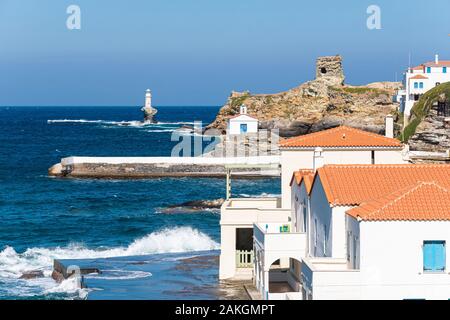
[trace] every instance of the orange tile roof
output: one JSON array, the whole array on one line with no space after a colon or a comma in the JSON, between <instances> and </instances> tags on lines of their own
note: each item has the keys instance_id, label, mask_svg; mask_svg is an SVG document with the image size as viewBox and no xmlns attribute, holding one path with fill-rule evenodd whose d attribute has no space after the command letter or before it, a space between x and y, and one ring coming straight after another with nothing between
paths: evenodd
<instances>
[{"instance_id":1,"label":"orange tile roof","mask_svg":"<svg viewBox=\"0 0 450 320\"><path fill-rule=\"evenodd\" d=\"M420 74L419 74L415 76L410 78L411 79L427 79L429 78Z\"/></svg>"},{"instance_id":2,"label":"orange tile roof","mask_svg":"<svg viewBox=\"0 0 450 320\"><path fill-rule=\"evenodd\" d=\"M429 62L424 63L423 65L427 67L437 67L450 66L450 61L448 60L440 60L436 65L435 61Z\"/></svg>"},{"instance_id":3,"label":"orange tile roof","mask_svg":"<svg viewBox=\"0 0 450 320\"><path fill-rule=\"evenodd\" d=\"M310 169L301 169L299 170L294 172L291 179L290 185L292 185L294 181L294 177L296 182L299 185L304 177L306 176L310 176L314 177L314 171Z\"/></svg>"},{"instance_id":4,"label":"orange tile roof","mask_svg":"<svg viewBox=\"0 0 450 320\"><path fill-rule=\"evenodd\" d=\"M379 198L422 181L436 183L447 189L450 188L450 165L426 164L404 164L402 165L327 165L317 170L313 185L314 186L319 178L326 193L327 201L334 206L353 206Z\"/></svg>"},{"instance_id":5,"label":"orange tile roof","mask_svg":"<svg viewBox=\"0 0 450 320\"><path fill-rule=\"evenodd\" d=\"M348 210L347 214L355 218L361 219L365 221L381 221L404 220L414 221L437 220L450 220L450 189L447 189L433 182L419 182L414 185L399 191L396 191L388 195L372 201L367 202L355 208Z\"/></svg>"},{"instance_id":6,"label":"orange tile roof","mask_svg":"<svg viewBox=\"0 0 450 320\"><path fill-rule=\"evenodd\" d=\"M402 143L398 140L373 133L345 126L340 126L334 128L301 136L291 138L280 142L280 147L284 148L297 147L311 148L314 147L341 147L345 148L352 147L379 147L402 148Z\"/></svg>"}]
</instances>

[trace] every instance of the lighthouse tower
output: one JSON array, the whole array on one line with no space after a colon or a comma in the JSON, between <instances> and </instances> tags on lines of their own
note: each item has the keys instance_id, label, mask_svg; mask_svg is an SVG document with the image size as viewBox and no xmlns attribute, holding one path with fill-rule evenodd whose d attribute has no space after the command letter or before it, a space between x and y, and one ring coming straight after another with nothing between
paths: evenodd
<instances>
[{"instance_id":1,"label":"lighthouse tower","mask_svg":"<svg viewBox=\"0 0 450 320\"><path fill-rule=\"evenodd\" d=\"M146 90L145 99L145 108L149 108L148 109L152 108L151 100L152 100L151 90L149 89Z\"/></svg>"},{"instance_id":2,"label":"lighthouse tower","mask_svg":"<svg viewBox=\"0 0 450 320\"><path fill-rule=\"evenodd\" d=\"M145 95L145 104L143 108L141 109L144 113L144 121L148 123L156 123L154 116L156 115L157 111L158 110L152 107L152 97L151 90L149 89L147 89Z\"/></svg>"}]
</instances>

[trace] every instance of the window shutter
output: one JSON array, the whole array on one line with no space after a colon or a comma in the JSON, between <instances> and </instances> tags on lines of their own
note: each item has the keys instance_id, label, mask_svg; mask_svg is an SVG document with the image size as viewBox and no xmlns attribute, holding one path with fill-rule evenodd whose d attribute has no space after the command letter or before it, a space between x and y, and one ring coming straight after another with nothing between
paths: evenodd
<instances>
[{"instance_id":1,"label":"window shutter","mask_svg":"<svg viewBox=\"0 0 450 320\"><path fill-rule=\"evenodd\" d=\"M423 260L424 270L428 271L433 270L434 266L433 252L434 250L433 244L429 243L424 243L423 248Z\"/></svg>"},{"instance_id":2,"label":"window shutter","mask_svg":"<svg viewBox=\"0 0 450 320\"><path fill-rule=\"evenodd\" d=\"M435 270L444 271L445 269L446 260L445 257L445 243L442 242L438 242L434 244L435 252Z\"/></svg>"}]
</instances>

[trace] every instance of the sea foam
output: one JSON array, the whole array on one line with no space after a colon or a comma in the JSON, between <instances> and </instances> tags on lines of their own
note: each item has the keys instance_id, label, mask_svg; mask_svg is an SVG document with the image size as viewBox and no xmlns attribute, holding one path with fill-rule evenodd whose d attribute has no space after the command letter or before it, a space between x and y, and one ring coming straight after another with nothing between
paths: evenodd
<instances>
[{"instance_id":1,"label":"sea foam","mask_svg":"<svg viewBox=\"0 0 450 320\"><path fill-rule=\"evenodd\" d=\"M126 247L104 248L91 249L81 244L70 244L66 247L44 248L40 247L28 248L24 253L17 253L14 248L8 246L0 252L0 281L16 281L15 290L19 295L30 295L30 287L40 288L40 294L52 294L64 292L72 294L77 293L80 299L86 296L86 292L77 287L71 278L59 284L50 279L54 259L84 259L147 255L159 253L175 253L214 250L219 249L219 244L205 234L190 227L173 227L154 232L136 240ZM41 270L45 277L40 279L26 280L18 280L23 273L32 270ZM149 275L124 275L128 277L140 277ZM117 274L118 278L124 276Z\"/></svg>"}]
</instances>

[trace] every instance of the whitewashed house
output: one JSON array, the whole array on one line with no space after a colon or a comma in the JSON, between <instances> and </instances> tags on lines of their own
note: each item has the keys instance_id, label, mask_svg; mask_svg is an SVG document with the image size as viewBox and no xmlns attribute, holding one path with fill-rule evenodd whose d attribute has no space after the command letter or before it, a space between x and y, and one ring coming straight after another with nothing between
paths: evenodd
<instances>
[{"instance_id":1,"label":"whitewashed house","mask_svg":"<svg viewBox=\"0 0 450 320\"><path fill-rule=\"evenodd\" d=\"M232 117L228 120L227 130L227 134L232 135L250 134L258 132L258 119L252 116L248 115L246 106L242 105L240 108L240 114L236 116Z\"/></svg>"},{"instance_id":2,"label":"whitewashed house","mask_svg":"<svg viewBox=\"0 0 450 320\"><path fill-rule=\"evenodd\" d=\"M403 89L398 91L394 100L400 101L400 111L405 113L405 116L409 116L414 103L418 101L422 95L431 89L442 83L450 81L450 61L446 60L439 60L439 56L435 55L435 61L424 63L418 66L409 68L404 74L403 83Z\"/></svg>"},{"instance_id":3,"label":"whitewashed house","mask_svg":"<svg viewBox=\"0 0 450 320\"><path fill-rule=\"evenodd\" d=\"M292 209L289 228L278 230L277 245L263 247L259 244L272 240L273 232L268 232L259 240L257 234L261 228L261 224L255 223L255 268L257 272L255 282L263 297L269 299L450 299L450 281L448 251L450 236L450 165L417 165L408 164L404 165L328 165L318 169L313 178L310 171L297 171L292 180ZM281 268L273 261L289 257L289 267ZM282 226L285 222L281 220L278 224Z\"/></svg>"},{"instance_id":4,"label":"whitewashed house","mask_svg":"<svg viewBox=\"0 0 450 320\"><path fill-rule=\"evenodd\" d=\"M291 190L290 185L293 172L300 168L312 173L314 168L319 168L326 164L339 163L343 164L398 163L403 163L402 151L404 147L398 140L352 128L343 126L332 129L286 140L281 143L282 197L240 199L236 198L227 199L221 207L221 249L219 275L221 279L239 278L244 279L250 279L254 276L267 277L261 270L254 270L254 260L260 257L254 257L254 245L267 250L267 245L276 247L274 244L280 236L280 226L281 231L295 219L297 225L290 226L289 232L283 232L284 236L288 233L297 233L291 237L296 241L290 241L289 245L295 246L298 239L307 240L301 227L301 220L295 216L291 218ZM290 259L282 256L278 264L281 269L290 263ZM304 254L304 250L298 247L288 255L299 257ZM393 119L388 116L388 135L392 136L392 127L389 123ZM272 242L266 242L268 233ZM271 265L266 257L265 265ZM253 244L253 238L259 240Z\"/></svg>"},{"instance_id":5,"label":"whitewashed house","mask_svg":"<svg viewBox=\"0 0 450 320\"><path fill-rule=\"evenodd\" d=\"M299 169L316 169L328 164L399 164L408 162L404 159L405 146L398 140L393 138L393 119L391 115L386 118L386 136L382 136L377 134L345 126L340 126L335 128L280 141L281 160L282 208L291 208L291 200L290 183L293 172Z\"/></svg>"}]
</instances>

